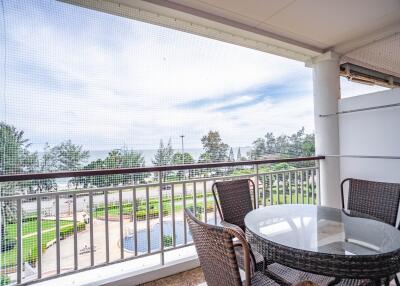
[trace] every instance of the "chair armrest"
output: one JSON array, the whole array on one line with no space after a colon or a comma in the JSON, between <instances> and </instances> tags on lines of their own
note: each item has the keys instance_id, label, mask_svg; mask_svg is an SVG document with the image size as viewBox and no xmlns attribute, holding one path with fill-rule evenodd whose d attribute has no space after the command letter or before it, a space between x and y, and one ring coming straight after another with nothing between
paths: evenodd
<instances>
[{"instance_id":1,"label":"chair armrest","mask_svg":"<svg viewBox=\"0 0 400 286\"><path fill-rule=\"evenodd\" d=\"M243 264L246 275L246 283L250 283L250 279L254 274L256 267L256 260L254 255L243 231L240 227L234 224L229 223L225 221L221 220L221 225L229 231L237 240L233 241L234 247L234 248L238 247L242 248L243 254ZM248 259L246 264L246 258Z\"/></svg>"},{"instance_id":2,"label":"chair armrest","mask_svg":"<svg viewBox=\"0 0 400 286\"><path fill-rule=\"evenodd\" d=\"M236 225L228 222L227 222L223 220L221 220L220 223L222 226L232 228L236 230L237 230L238 227L239 229L241 228Z\"/></svg>"},{"instance_id":3,"label":"chair armrest","mask_svg":"<svg viewBox=\"0 0 400 286\"><path fill-rule=\"evenodd\" d=\"M251 248L249 248L250 260L250 264L251 276L253 276L256 271L256 260ZM234 249L242 249L243 247L242 243L239 241L234 241L233 243ZM237 255L238 264L244 267L244 262L239 260L245 259L244 258L243 253L239 258ZM239 250L238 250L239 252L241 251Z\"/></svg>"}]
</instances>

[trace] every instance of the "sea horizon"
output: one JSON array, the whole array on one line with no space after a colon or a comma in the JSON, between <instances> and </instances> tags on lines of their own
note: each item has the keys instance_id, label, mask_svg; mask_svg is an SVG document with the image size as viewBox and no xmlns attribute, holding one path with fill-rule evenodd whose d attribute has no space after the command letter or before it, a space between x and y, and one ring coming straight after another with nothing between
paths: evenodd
<instances>
[{"instance_id":1,"label":"sea horizon","mask_svg":"<svg viewBox=\"0 0 400 286\"><path fill-rule=\"evenodd\" d=\"M112 150L119 149L123 148L114 148L106 150L107 149L99 150L90 150L84 149L89 151L89 157L87 161L86 159L85 165L91 162L99 159L104 160ZM133 151L138 152L142 154L145 160L145 166L153 166L152 160L153 160L158 148L156 149L132 149ZM200 156L204 151L203 148L188 148L183 151L192 155L193 159L197 162ZM241 146L237 147L232 147L234 155L236 161L237 152L240 147L242 156L246 156L247 152L251 150L251 146L246 146L242 147ZM182 151L179 149L173 149L174 153ZM37 151L37 154L42 155L44 151ZM229 154L229 149L228 152Z\"/></svg>"}]
</instances>

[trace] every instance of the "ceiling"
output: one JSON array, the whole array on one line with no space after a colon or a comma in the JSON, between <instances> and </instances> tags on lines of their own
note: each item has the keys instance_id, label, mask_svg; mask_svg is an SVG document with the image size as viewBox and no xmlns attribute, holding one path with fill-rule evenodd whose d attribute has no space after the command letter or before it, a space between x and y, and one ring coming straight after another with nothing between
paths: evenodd
<instances>
[{"instance_id":1,"label":"ceiling","mask_svg":"<svg viewBox=\"0 0 400 286\"><path fill-rule=\"evenodd\" d=\"M306 61L327 51L334 51L342 57L342 62L350 62L400 77L400 36L400 0L244 0L62 0L84 6L201 35L249 47L298 60Z\"/></svg>"},{"instance_id":2,"label":"ceiling","mask_svg":"<svg viewBox=\"0 0 400 286\"><path fill-rule=\"evenodd\" d=\"M203 11L229 19L279 35L284 36L315 47L326 50L371 34L383 28L395 25L400 25L400 0L276 0L171 0L157 2L166 2L176 3Z\"/></svg>"}]
</instances>

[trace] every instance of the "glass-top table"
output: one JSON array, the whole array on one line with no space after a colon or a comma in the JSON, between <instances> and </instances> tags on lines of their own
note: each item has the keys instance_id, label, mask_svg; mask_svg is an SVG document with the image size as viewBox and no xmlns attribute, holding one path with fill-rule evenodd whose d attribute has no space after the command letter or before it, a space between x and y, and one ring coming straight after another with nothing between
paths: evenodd
<instances>
[{"instance_id":1,"label":"glass-top table","mask_svg":"<svg viewBox=\"0 0 400 286\"><path fill-rule=\"evenodd\" d=\"M290 267L309 272L340 278L366 278L375 279L388 276L400 271L400 231L392 226L362 214L333 208L310 205L277 205L256 209L247 214L245 218L246 232L250 242L267 260L280 263Z\"/></svg>"}]
</instances>

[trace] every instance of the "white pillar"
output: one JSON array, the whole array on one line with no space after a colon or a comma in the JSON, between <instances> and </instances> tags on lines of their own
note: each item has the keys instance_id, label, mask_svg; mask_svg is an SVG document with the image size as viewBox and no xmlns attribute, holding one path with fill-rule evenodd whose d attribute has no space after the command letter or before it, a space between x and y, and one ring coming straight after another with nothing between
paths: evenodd
<instances>
[{"instance_id":1,"label":"white pillar","mask_svg":"<svg viewBox=\"0 0 400 286\"><path fill-rule=\"evenodd\" d=\"M337 55L331 52L329 52L312 60L313 74L314 117L315 125L316 155L340 155L339 137L338 116L320 117L321 114L330 114L338 112L338 101L340 97L339 59ZM326 157L326 159L320 161L320 190L321 196L320 201L322 205L341 208L340 181L340 159L337 157Z\"/></svg>"}]
</instances>

